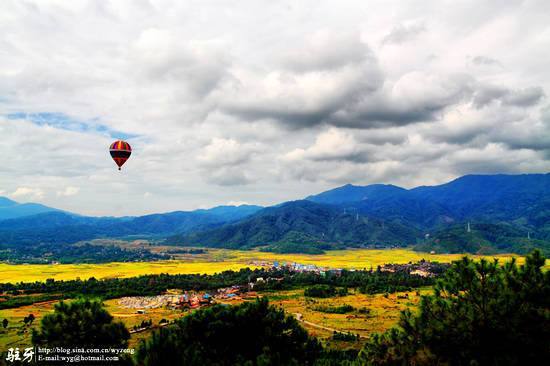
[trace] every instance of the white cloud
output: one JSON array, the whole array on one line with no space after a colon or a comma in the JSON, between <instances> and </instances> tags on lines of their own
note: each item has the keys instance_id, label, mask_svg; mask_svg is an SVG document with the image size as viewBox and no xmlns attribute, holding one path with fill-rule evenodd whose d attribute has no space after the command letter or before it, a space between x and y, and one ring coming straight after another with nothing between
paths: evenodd
<instances>
[{"instance_id":1,"label":"white cloud","mask_svg":"<svg viewBox=\"0 0 550 366\"><path fill-rule=\"evenodd\" d=\"M258 149L258 145L253 143L251 144L242 144L233 139L213 138L208 145L205 146L197 157L198 162L208 167L219 166L229 166L238 165L244 163L250 159L252 154L254 154Z\"/></svg>"},{"instance_id":2,"label":"white cloud","mask_svg":"<svg viewBox=\"0 0 550 366\"><path fill-rule=\"evenodd\" d=\"M350 160L361 159L361 155L366 152L365 149L366 145L359 144L351 134L331 127L329 130L318 135L314 144L306 149L299 148L293 150L285 155L284 158L288 162L304 159L319 160Z\"/></svg>"},{"instance_id":3,"label":"white cloud","mask_svg":"<svg viewBox=\"0 0 550 366\"><path fill-rule=\"evenodd\" d=\"M11 195L14 199L37 200L41 200L43 199L45 194L43 190L38 188L22 187L18 187Z\"/></svg>"},{"instance_id":4,"label":"white cloud","mask_svg":"<svg viewBox=\"0 0 550 366\"><path fill-rule=\"evenodd\" d=\"M249 205L249 203L245 201L230 201L225 204L225 205L230 206L236 206Z\"/></svg>"},{"instance_id":5,"label":"white cloud","mask_svg":"<svg viewBox=\"0 0 550 366\"><path fill-rule=\"evenodd\" d=\"M79 193L80 189L79 187L70 186L66 186L64 190L60 191L57 191L57 196L61 196L68 197L76 195Z\"/></svg>"}]
</instances>

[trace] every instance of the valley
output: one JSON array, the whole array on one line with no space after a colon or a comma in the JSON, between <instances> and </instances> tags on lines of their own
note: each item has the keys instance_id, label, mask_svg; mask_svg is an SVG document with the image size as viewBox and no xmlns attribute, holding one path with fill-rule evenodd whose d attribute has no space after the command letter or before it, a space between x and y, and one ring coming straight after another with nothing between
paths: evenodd
<instances>
[{"instance_id":1,"label":"valley","mask_svg":"<svg viewBox=\"0 0 550 366\"><path fill-rule=\"evenodd\" d=\"M323 254L316 255L300 254L282 254L266 252L219 249L213 249L209 248L205 254L189 255L180 255L178 259L161 261L135 262L119 262L92 264L13 264L0 263L1 283L12 282L25 282L44 281L49 278L57 280L86 279L92 277L99 279L104 278L125 278L148 274L158 274L162 273L177 274L192 274L197 273L212 274L227 270L237 270L248 267L255 268L270 265L274 262L295 262L333 268L352 269L367 269L390 263L402 263L415 262L423 259L445 263L460 259L463 254L433 254L417 252L410 249L353 249L328 251ZM523 260L521 256L510 254L499 254L488 256L473 255L472 258L499 258L503 263L515 256L520 264ZM154 247L155 252L172 251L175 247Z\"/></svg>"}]
</instances>

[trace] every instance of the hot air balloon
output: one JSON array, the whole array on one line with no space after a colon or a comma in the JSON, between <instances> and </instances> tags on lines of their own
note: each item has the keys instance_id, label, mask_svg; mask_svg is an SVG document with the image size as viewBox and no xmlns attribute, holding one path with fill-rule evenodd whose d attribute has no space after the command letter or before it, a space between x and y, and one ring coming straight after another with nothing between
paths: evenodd
<instances>
[{"instance_id":1,"label":"hot air balloon","mask_svg":"<svg viewBox=\"0 0 550 366\"><path fill-rule=\"evenodd\" d=\"M121 166L125 163L130 156L132 150L130 145L126 141L118 140L110 145L110 154L113 159L117 165L119 170L121 170Z\"/></svg>"}]
</instances>

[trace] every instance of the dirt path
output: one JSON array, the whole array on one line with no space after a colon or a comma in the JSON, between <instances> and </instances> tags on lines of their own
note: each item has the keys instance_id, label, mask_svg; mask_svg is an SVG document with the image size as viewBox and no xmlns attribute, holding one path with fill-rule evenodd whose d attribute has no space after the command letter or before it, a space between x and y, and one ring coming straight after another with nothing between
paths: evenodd
<instances>
[{"instance_id":1,"label":"dirt path","mask_svg":"<svg viewBox=\"0 0 550 366\"><path fill-rule=\"evenodd\" d=\"M345 332L343 331L328 327L318 324L307 321L303 319L303 315L300 313L294 313L293 315L295 316L298 321L310 326L320 329L322 329L331 332ZM361 335L358 336L361 338L368 338L368 337Z\"/></svg>"},{"instance_id":2,"label":"dirt path","mask_svg":"<svg viewBox=\"0 0 550 366\"><path fill-rule=\"evenodd\" d=\"M143 332L149 330L154 330L163 327L167 326L171 323L164 323L152 327L148 327L133 329L129 329L129 333L132 334Z\"/></svg>"}]
</instances>

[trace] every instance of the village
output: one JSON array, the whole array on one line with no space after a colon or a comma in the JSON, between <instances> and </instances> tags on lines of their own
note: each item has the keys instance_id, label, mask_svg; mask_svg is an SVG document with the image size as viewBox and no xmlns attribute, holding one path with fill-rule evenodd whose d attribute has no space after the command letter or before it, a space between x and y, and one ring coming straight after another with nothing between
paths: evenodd
<instances>
[{"instance_id":1,"label":"village","mask_svg":"<svg viewBox=\"0 0 550 366\"><path fill-rule=\"evenodd\" d=\"M254 298L259 295L255 292L249 290L250 286L243 286L235 285L227 288L221 288L212 293L201 291L186 291L180 292L177 290L170 290L168 294L153 296L144 296L124 297L119 299L118 303L121 307L137 309L136 313L141 314L145 314L148 309L163 308L168 308L174 310L180 309L183 310L197 309L218 303L222 303L227 301L240 300L248 298Z\"/></svg>"},{"instance_id":2,"label":"village","mask_svg":"<svg viewBox=\"0 0 550 366\"><path fill-rule=\"evenodd\" d=\"M136 310L137 314L145 314L148 309L165 308L176 310L181 309L182 311L202 308L218 303L225 304L235 301L255 298L259 296L255 289L263 283L273 281L282 281L284 277L259 277L245 285L233 285L229 287L220 288L214 291L186 291L177 289L169 290L166 294L154 296L137 296L120 298L117 303L123 307ZM251 261L251 265L258 266L275 273L282 270L298 273L313 273L323 277L329 275L340 276L343 270L339 268L320 267L313 264L303 264L294 262L288 263L283 262ZM376 269L382 272L405 272L424 277L431 277L443 272L449 265L421 260L420 262L403 264L387 264ZM352 273L356 269L349 269Z\"/></svg>"}]
</instances>

